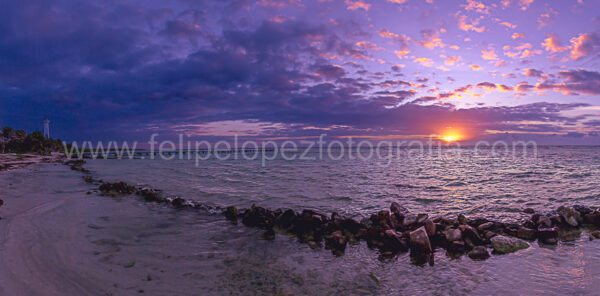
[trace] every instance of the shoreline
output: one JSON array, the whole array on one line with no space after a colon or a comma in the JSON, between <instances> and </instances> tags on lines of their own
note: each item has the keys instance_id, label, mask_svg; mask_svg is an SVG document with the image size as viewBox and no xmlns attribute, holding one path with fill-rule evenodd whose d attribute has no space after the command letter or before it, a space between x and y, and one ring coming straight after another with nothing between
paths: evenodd
<instances>
[{"instance_id":1,"label":"shoreline","mask_svg":"<svg viewBox=\"0 0 600 296\"><path fill-rule=\"evenodd\" d=\"M33 164L46 163L62 163L66 158L64 154L60 152L53 152L49 155L43 155L32 153L17 154L11 153L0 154L0 172L23 168Z\"/></svg>"}]
</instances>

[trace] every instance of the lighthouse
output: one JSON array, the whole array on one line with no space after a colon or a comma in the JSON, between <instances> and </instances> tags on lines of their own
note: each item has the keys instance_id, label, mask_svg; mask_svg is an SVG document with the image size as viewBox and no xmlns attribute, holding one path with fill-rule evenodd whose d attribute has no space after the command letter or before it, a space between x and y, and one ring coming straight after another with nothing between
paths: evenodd
<instances>
[{"instance_id":1,"label":"lighthouse","mask_svg":"<svg viewBox=\"0 0 600 296\"><path fill-rule=\"evenodd\" d=\"M49 138L50 138L49 127L49 125L50 121L46 118L44 121L44 137Z\"/></svg>"}]
</instances>

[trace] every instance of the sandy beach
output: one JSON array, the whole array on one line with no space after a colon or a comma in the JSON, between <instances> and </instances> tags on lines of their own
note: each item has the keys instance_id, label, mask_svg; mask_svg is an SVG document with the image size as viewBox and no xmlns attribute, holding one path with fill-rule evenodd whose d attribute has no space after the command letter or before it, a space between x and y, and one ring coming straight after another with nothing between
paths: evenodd
<instances>
[{"instance_id":1,"label":"sandy beach","mask_svg":"<svg viewBox=\"0 0 600 296\"><path fill-rule=\"evenodd\" d=\"M0 171L17 169L25 167L29 165L41 163L54 163L61 162L65 157L63 153L57 152L53 152L49 155L43 155L30 153L20 154L9 153L7 154L0 154Z\"/></svg>"}]
</instances>

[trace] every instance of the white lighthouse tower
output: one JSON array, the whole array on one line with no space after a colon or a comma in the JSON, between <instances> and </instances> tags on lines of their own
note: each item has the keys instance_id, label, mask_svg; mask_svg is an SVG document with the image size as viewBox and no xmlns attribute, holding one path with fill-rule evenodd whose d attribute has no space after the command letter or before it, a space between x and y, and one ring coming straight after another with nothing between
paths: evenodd
<instances>
[{"instance_id":1,"label":"white lighthouse tower","mask_svg":"<svg viewBox=\"0 0 600 296\"><path fill-rule=\"evenodd\" d=\"M44 137L49 138L50 136L49 129L49 125L50 121L46 118L44 121Z\"/></svg>"}]
</instances>

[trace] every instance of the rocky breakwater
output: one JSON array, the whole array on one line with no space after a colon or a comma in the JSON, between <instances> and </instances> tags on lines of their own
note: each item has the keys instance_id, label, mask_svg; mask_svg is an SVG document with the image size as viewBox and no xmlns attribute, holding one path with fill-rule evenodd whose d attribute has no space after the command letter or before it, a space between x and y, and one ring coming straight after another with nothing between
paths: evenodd
<instances>
[{"instance_id":1,"label":"rocky breakwater","mask_svg":"<svg viewBox=\"0 0 600 296\"><path fill-rule=\"evenodd\" d=\"M343 254L347 244L364 240L370 248L379 250L383 256L392 256L398 253L410 251L412 259L419 263L433 263L433 255L436 249L444 249L449 257L459 257L465 254L473 260L485 260L492 254L506 254L529 248L531 243L537 240L540 245L554 245L561 241L570 241L579 236L584 228L590 230L590 240L600 236L600 231L594 231L595 227L600 227L600 210L582 206L562 207L545 215L528 210L531 216L521 223L506 223L479 217L470 219L461 214L454 218L441 217L433 218L426 214L414 214L394 201L388 210L383 210L359 221L343 217L336 213L326 215L309 210L298 212L288 209L269 210L258 206L253 206L249 209L239 210L235 207L230 207L224 212L226 217L236 223L240 219L245 226L262 228L271 233L278 231L290 233L298 237L299 241L308 243L312 248L319 248L324 241L325 247L337 255Z\"/></svg>"},{"instance_id":2,"label":"rocky breakwater","mask_svg":"<svg viewBox=\"0 0 600 296\"><path fill-rule=\"evenodd\" d=\"M378 250L383 258L392 257L399 253L410 252L414 264L432 263L437 249L443 249L449 257L459 257L465 254L473 260L486 260L492 254L506 254L529 248L531 243L537 241L541 245L555 245L562 241L572 241L580 237L582 230L590 231L589 240L600 238L600 209L582 206L560 207L554 211L543 214L530 209L523 210L529 217L520 223L507 223L479 217L469 218L461 214L455 217L432 217L423 213L413 213L396 202L392 203L389 210L382 210L358 221L335 213L327 215L308 209L298 212L291 209L280 209L272 210L255 205L247 209L239 209L233 205L225 208L210 207L178 197L164 197L162 192L157 190L132 186L123 182L111 183L95 180L88 176L86 180L98 184L101 194L111 196L136 194L149 202L167 203L177 208L202 209L220 213L235 224L241 223L246 226L265 229L261 237L268 240L275 239L278 232L291 234L314 249L324 248L339 256L343 254L348 244L355 244L364 240L369 248ZM83 163L77 162L69 164L78 169Z\"/></svg>"}]
</instances>

